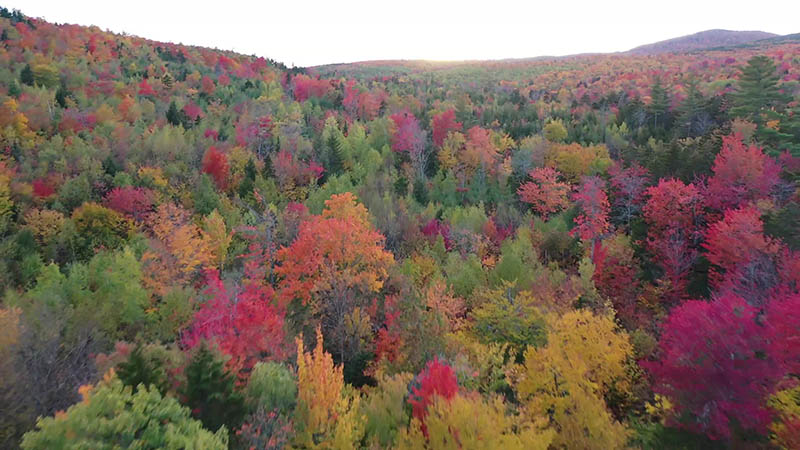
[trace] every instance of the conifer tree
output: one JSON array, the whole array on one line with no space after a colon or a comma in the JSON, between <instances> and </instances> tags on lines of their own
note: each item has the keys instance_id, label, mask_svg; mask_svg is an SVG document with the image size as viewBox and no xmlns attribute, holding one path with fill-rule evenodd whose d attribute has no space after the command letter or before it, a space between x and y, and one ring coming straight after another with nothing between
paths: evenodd
<instances>
[{"instance_id":1,"label":"conifer tree","mask_svg":"<svg viewBox=\"0 0 800 450\"><path fill-rule=\"evenodd\" d=\"M205 344L201 344L185 370L186 382L183 391L185 405L189 407L206 428L215 432L225 425L230 430L237 428L243 419L245 411L243 396L235 390L235 377L225 370L223 361L217 359Z\"/></svg>"}]
</instances>

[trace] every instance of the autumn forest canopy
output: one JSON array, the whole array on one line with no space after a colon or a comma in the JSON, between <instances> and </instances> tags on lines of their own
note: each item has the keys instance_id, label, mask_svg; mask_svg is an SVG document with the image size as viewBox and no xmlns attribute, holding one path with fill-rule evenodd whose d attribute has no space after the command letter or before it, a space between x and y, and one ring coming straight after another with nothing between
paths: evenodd
<instances>
[{"instance_id":1,"label":"autumn forest canopy","mask_svg":"<svg viewBox=\"0 0 800 450\"><path fill-rule=\"evenodd\" d=\"M0 448L405 449L800 449L800 36L786 36L711 46L704 35L682 51L673 40L667 50L484 62L377 61L296 69L270 59L105 32L96 27L54 24L0 7Z\"/></svg>"}]
</instances>

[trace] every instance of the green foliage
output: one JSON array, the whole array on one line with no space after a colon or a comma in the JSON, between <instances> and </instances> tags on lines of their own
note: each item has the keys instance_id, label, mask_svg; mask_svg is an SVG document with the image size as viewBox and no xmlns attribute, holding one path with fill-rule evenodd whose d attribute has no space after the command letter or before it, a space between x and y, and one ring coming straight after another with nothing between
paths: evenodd
<instances>
[{"instance_id":1,"label":"green foliage","mask_svg":"<svg viewBox=\"0 0 800 450\"><path fill-rule=\"evenodd\" d=\"M518 355L529 346L538 347L546 343L546 323L536 306L537 302L530 293L525 291L514 294L511 283L505 283L505 286L495 289L483 291L476 295L478 304L470 315L474 322L472 329L482 343L509 343Z\"/></svg>"},{"instance_id":2,"label":"green foliage","mask_svg":"<svg viewBox=\"0 0 800 450\"><path fill-rule=\"evenodd\" d=\"M74 321L82 321L93 325L104 331L105 335L113 339L132 337L138 325L143 322L145 315L144 310L148 303L148 294L141 284L141 273L139 263L131 251L127 249L122 251L111 253L107 252L99 253L86 264L75 264L71 266L68 276L62 275L54 263L46 266L38 278L35 287L26 293L25 297L32 303L66 306L74 310Z\"/></svg>"},{"instance_id":3,"label":"green foliage","mask_svg":"<svg viewBox=\"0 0 800 450\"><path fill-rule=\"evenodd\" d=\"M220 198L216 190L216 188L210 176L203 174L200 179L193 193L194 209L196 213L205 216L209 214L220 207Z\"/></svg>"},{"instance_id":4,"label":"green foliage","mask_svg":"<svg viewBox=\"0 0 800 450\"><path fill-rule=\"evenodd\" d=\"M297 399L297 386L296 377L285 365L273 362L261 362L256 364L251 373L244 393L248 409L252 412L261 408L267 411L275 411L280 414L290 416L295 406Z\"/></svg>"},{"instance_id":5,"label":"green foliage","mask_svg":"<svg viewBox=\"0 0 800 450\"><path fill-rule=\"evenodd\" d=\"M449 253L444 268L448 284L453 291L454 295L464 298L468 298L477 287L485 283L486 278L480 261L475 253L468 255L464 258L456 253Z\"/></svg>"},{"instance_id":6,"label":"green foliage","mask_svg":"<svg viewBox=\"0 0 800 450\"><path fill-rule=\"evenodd\" d=\"M148 388L155 389L159 391L162 395L166 394L168 387L168 380L162 362L145 354L141 345L137 345L131 352L127 360L119 364L117 368L117 374L120 380L124 385L136 388L141 384Z\"/></svg>"},{"instance_id":7,"label":"green foliage","mask_svg":"<svg viewBox=\"0 0 800 450\"><path fill-rule=\"evenodd\" d=\"M195 352L185 370L186 381L181 394L185 399L184 403L202 423L204 427L214 431L220 430L223 426L231 430L237 429L242 422L245 412L244 396L236 391L234 375L226 371L223 361L217 359L204 343Z\"/></svg>"},{"instance_id":8,"label":"green foliage","mask_svg":"<svg viewBox=\"0 0 800 450\"><path fill-rule=\"evenodd\" d=\"M397 433L408 423L410 415L405 406L405 398L408 393L408 386L413 376L408 373L401 373L391 376L384 375L380 378L377 387L370 391L362 406L362 411L366 418L366 440L371 445L376 445L382 448L389 448L394 444Z\"/></svg>"},{"instance_id":9,"label":"green foliage","mask_svg":"<svg viewBox=\"0 0 800 450\"><path fill-rule=\"evenodd\" d=\"M69 408L62 416L42 418L37 422L37 429L26 434L21 445L23 449L77 449L84 448L103 449L126 448L156 449L161 448L228 449L228 435L226 429L221 429L214 434L203 428L200 422L191 418L189 409L180 405L175 399L162 396L157 389L142 387L134 390L117 379L112 378L85 392L83 401Z\"/></svg>"}]
</instances>

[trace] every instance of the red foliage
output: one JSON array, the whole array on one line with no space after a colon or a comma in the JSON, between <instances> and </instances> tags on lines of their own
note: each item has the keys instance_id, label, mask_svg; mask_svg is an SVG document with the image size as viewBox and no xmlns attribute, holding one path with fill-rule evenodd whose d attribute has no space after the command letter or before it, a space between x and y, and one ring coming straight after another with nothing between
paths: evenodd
<instances>
[{"instance_id":1,"label":"red foliage","mask_svg":"<svg viewBox=\"0 0 800 450\"><path fill-rule=\"evenodd\" d=\"M105 198L105 204L109 208L132 217L137 220L142 220L146 214L153 210L154 202L154 194L150 189L127 186L125 187L119 187L115 188L108 193Z\"/></svg>"},{"instance_id":2,"label":"red foliage","mask_svg":"<svg viewBox=\"0 0 800 450\"><path fill-rule=\"evenodd\" d=\"M604 190L604 182L600 178L592 176L584 178L578 191L573 194L572 198L580 208L581 212L574 219L576 226L571 230L570 234L579 236L579 238L585 241L592 241L598 238L608 231L610 227L608 220L609 208L609 204L607 196Z\"/></svg>"},{"instance_id":3,"label":"red foliage","mask_svg":"<svg viewBox=\"0 0 800 450\"><path fill-rule=\"evenodd\" d=\"M332 86L330 80L324 79L312 78L304 74L299 74L292 79L294 96L296 101L303 102L311 98L320 98L325 96L332 90Z\"/></svg>"},{"instance_id":4,"label":"red foliage","mask_svg":"<svg viewBox=\"0 0 800 450\"><path fill-rule=\"evenodd\" d=\"M401 312L397 306L397 296L391 295L385 297L384 304L384 317L383 326L378 330L375 342L375 361L378 362L385 360L389 362L394 362L399 357L402 344L402 330L397 322L397 319Z\"/></svg>"},{"instance_id":5,"label":"red foliage","mask_svg":"<svg viewBox=\"0 0 800 450\"><path fill-rule=\"evenodd\" d=\"M156 96L156 94L152 87L148 82L147 79L143 79L138 85L139 89L138 91L138 95L145 96Z\"/></svg>"},{"instance_id":6,"label":"red foliage","mask_svg":"<svg viewBox=\"0 0 800 450\"><path fill-rule=\"evenodd\" d=\"M441 147L450 131L460 131L462 128L462 123L455 121L455 113L453 109L450 109L433 117L431 126L434 145L437 147Z\"/></svg>"},{"instance_id":7,"label":"red foliage","mask_svg":"<svg viewBox=\"0 0 800 450\"><path fill-rule=\"evenodd\" d=\"M407 112L391 114L391 119L395 125L395 130L392 136L392 149L396 152L403 152L416 153L421 151L424 145L422 131L418 121L413 114Z\"/></svg>"},{"instance_id":8,"label":"red foliage","mask_svg":"<svg viewBox=\"0 0 800 450\"><path fill-rule=\"evenodd\" d=\"M648 180L648 171L640 166L635 164L628 168L624 168L618 163L616 163L607 170L610 176L611 190L613 198L613 214L619 223L629 224L633 217L640 212L645 200L645 191Z\"/></svg>"},{"instance_id":9,"label":"red foliage","mask_svg":"<svg viewBox=\"0 0 800 450\"><path fill-rule=\"evenodd\" d=\"M698 253L695 244L699 237L698 223L700 214L701 198L699 191L693 184L687 185L677 179L662 179L657 186L651 187L645 191L649 198L643 209L645 220L648 224L647 248L664 271L664 279L669 282L669 289L665 296L668 301L675 301L685 297L686 278L691 267L695 261Z\"/></svg>"},{"instance_id":10,"label":"red foliage","mask_svg":"<svg viewBox=\"0 0 800 450\"><path fill-rule=\"evenodd\" d=\"M210 146L203 157L203 173L210 174L219 189L226 189L229 167L226 155L214 146Z\"/></svg>"},{"instance_id":11,"label":"red foliage","mask_svg":"<svg viewBox=\"0 0 800 450\"><path fill-rule=\"evenodd\" d=\"M708 251L706 257L713 266L710 271L710 283L712 288L719 288L727 277L731 282L738 283L746 280L738 273L737 269L745 266L759 258L765 255L769 260L780 252L780 244L764 235L760 212L753 207L745 207L734 210L725 210L723 219L711 225L705 234L706 241L702 246ZM774 266L768 273L753 274L762 280L775 274ZM757 283L764 289L763 283Z\"/></svg>"},{"instance_id":12,"label":"red foliage","mask_svg":"<svg viewBox=\"0 0 800 450\"><path fill-rule=\"evenodd\" d=\"M780 167L774 159L764 153L761 147L754 145L745 145L740 134L723 137L722 148L716 157L712 169L714 174L708 181L706 197L706 202L709 207L722 211L729 208L736 208L749 202L769 197L772 190L779 182Z\"/></svg>"},{"instance_id":13,"label":"red foliage","mask_svg":"<svg viewBox=\"0 0 800 450\"><path fill-rule=\"evenodd\" d=\"M231 357L227 364L229 368L244 377L258 361L283 360L288 354L285 343L284 320L284 313L274 306L274 292L272 288L252 280L247 280L243 289L230 291L224 286L216 270L209 270L206 274L206 286L205 294L211 297L196 312L190 329L182 336L182 343L188 348L193 348L204 340L218 346L221 351Z\"/></svg>"},{"instance_id":14,"label":"red foliage","mask_svg":"<svg viewBox=\"0 0 800 450\"><path fill-rule=\"evenodd\" d=\"M674 309L665 323L659 346L661 357L658 363L642 363L654 377L654 391L669 398L675 408L674 425L705 434L713 439L728 438L731 433L732 421L745 429L765 432L771 418L764 401L784 374L782 365L767 353L772 341L770 327L759 324L757 310L736 295L728 295L712 301L688 301Z\"/></svg>"},{"instance_id":15,"label":"red foliage","mask_svg":"<svg viewBox=\"0 0 800 450\"><path fill-rule=\"evenodd\" d=\"M770 351L770 355L783 365L787 373L795 374L800 373L800 294L795 293L787 297L771 301L767 308L766 321L773 328L774 337Z\"/></svg>"},{"instance_id":16,"label":"red foliage","mask_svg":"<svg viewBox=\"0 0 800 450\"><path fill-rule=\"evenodd\" d=\"M47 198L55 194L55 190L53 186L45 180L37 179L32 182L33 194L38 198Z\"/></svg>"},{"instance_id":17,"label":"red foliage","mask_svg":"<svg viewBox=\"0 0 800 450\"><path fill-rule=\"evenodd\" d=\"M204 76L201 81L201 91L207 95L212 95L215 91L216 87L213 80L209 77L208 76Z\"/></svg>"},{"instance_id":18,"label":"red foliage","mask_svg":"<svg viewBox=\"0 0 800 450\"><path fill-rule=\"evenodd\" d=\"M183 111L187 117L193 121L196 121L203 116L203 112L201 108L195 103L191 101L184 106Z\"/></svg>"},{"instance_id":19,"label":"red foliage","mask_svg":"<svg viewBox=\"0 0 800 450\"><path fill-rule=\"evenodd\" d=\"M428 362L425 368L416 378L412 387L412 391L408 401L412 408L412 412L413 416L422 422L422 428L423 432L427 437L427 430L424 423L428 406L433 403L434 396L439 396L447 399L451 399L458 393L458 388L457 379L455 373L451 367L437 358Z\"/></svg>"},{"instance_id":20,"label":"red foliage","mask_svg":"<svg viewBox=\"0 0 800 450\"><path fill-rule=\"evenodd\" d=\"M528 174L533 181L522 184L517 191L517 193L522 201L531 205L534 211L540 214L546 220L549 215L562 209L568 205L567 196L570 186L566 183L557 181L560 174L557 170L549 167L535 168Z\"/></svg>"}]
</instances>

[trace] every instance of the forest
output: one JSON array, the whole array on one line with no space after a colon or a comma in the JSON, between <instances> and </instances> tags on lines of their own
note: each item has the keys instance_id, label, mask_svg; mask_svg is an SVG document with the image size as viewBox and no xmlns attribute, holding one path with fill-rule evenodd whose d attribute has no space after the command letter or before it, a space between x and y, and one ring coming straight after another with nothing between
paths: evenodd
<instances>
[{"instance_id":1,"label":"forest","mask_svg":"<svg viewBox=\"0 0 800 450\"><path fill-rule=\"evenodd\" d=\"M0 448L45 449L712 449L799 449L800 438L800 39L765 39L751 44L654 55L626 53L480 62L381 61L297 68L270 59L107 32L95 27L51 23L0 7Z\"/></svg>"}]
</instances>

